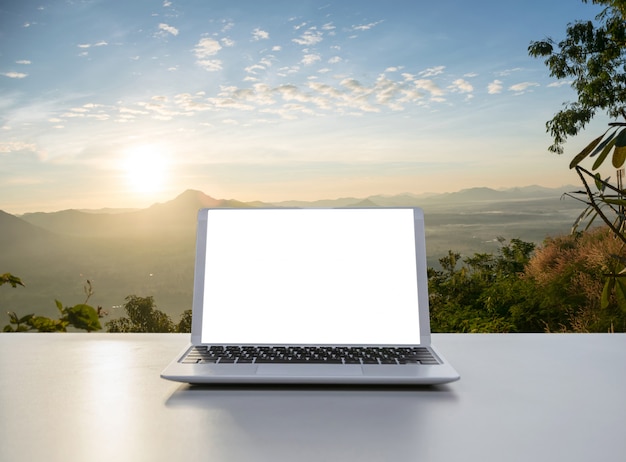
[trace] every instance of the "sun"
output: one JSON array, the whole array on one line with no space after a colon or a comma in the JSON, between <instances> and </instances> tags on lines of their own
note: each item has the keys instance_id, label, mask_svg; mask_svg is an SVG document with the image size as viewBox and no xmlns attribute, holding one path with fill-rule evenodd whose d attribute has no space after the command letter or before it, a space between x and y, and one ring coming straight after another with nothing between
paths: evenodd
<instances>
[{"instance_id":1,"label":"sun","mask_svg":"<svg viewBox=\"0 0 626 462\"><path fill-rule=\"evenodd\" d=\"M167 180L169 167L167 158L162 147L155 145L141 145L128 149L125 153L122 168L125 173L126 178L130 186L135 192L145 194L158 192L162 190Z\"/></svg>"}]
</instances>

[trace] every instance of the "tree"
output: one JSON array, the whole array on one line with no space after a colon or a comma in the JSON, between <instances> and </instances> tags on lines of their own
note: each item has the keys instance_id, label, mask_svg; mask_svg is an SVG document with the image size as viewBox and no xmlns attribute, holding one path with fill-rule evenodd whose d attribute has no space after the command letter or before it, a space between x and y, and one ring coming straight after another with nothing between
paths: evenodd
<instances>
[{"instance_id":1,"label":"tree","mask_svg":"<svg viewBox=\"0 0 626 462\"><path fill-rule=\"evenodd\" d=\"M20 317L14 312L8 312L9 318L9 324L3 328L3 332L23 332L35 330L41 332L67 332L67 327L72 327L90 332L102 329L99 319L103 314L100 307L96 310L87 303L93 294L93 288L89 279L84 287L86 295L85 302L72 306L64 307L60 301L55 300L56 305L60 315L59 319L54 319L43 316L38 316L31 314ZM8 273L0 276L0 285L7 283L11 284L14 289L18 285L25 286L20 279Z\"/></svg>"},{"instance_id":2,"label":"tree","mask_svg":"<svg viewBox=\"0 0 626 462\"><path fill-rule=\"evenodd\" d=\"M532 290L527 289L527 282L520 277L535 248L534 244L525 242L514 238L507 244L503 238L497 238L501 245L497 255L478 253L462 259L460 254L452 251L439 260L442 270L428 269L431 327L434 332L511 332L520 330L512 320L511 309L522 304L521 312L531 311L524 305L527 301L526 294L532 294Z\"/></svg>"},{"instance_id":3,"label":"tree","mask_svg":"<svg viewBox=\"0 0 626 462\"><path fill-rule=\"evenodd\" d=\"M190 309L184 311L181 316L181 320L177 326L177 331L181 333L189 333L191 332L192 320L192 310Z\"/></svg>"},{"instance_id":4,"label":"tree","mask_svg":"<svg viewBox=\"0 0 626 462\"><path fill-rule=\"evenodd\" d=\"M125 332L140 332L144 333L173 332L177 331L174 324L168 315L161 311L156 309L156 305L152 296L142 297L131 295L125 298L126 302L124 306L125 311L128 317L124 317L110 321L106 323L107 331L116 333Z\"/></svg>"},{"instance_id":5,"label":"tree","mask_svg":"<svg viewBox=\"0 0 626 462\"><path fill-rule=\"evenodd\" d=\"M542 247L535 251L534 255L526 266L524 277L534 288L536 304L531 311L515 310L514 321L525 330L535 330L539 328L549 331L584 332L626 331L626 312L620 309L616 294L610 294L603 290L607 273L614 264L614 256L622 251L621 243L614 236L611 230L605 227L599 227L584 233L578 233L546 239Z\"/></svg>"},{"instance_id":6,"label":"tree","mask_svg":"<svg viewBox=\"0 0 626 462\"><path fill-rule=\"evenodd\" d=\"M596 24L592 21L578 21L567 26L565 39L556 44L552 38L531 42L528 50L531 57L544 57L551 76L561 79L573 78L572 86L578 95L578 100L568 104L545 124L553 139L553 145L548 149L557 153L563 153L563 144L569 136L575 136L591 121L598 111L604 111L613 119L626 119L626 0L592 0L593 4L604 5L604 9L596 18ZM587 4L590 0L581 0Z\"/></svg>"},{"instance_id":7,"label":"tree","mask_svg":"<svg viewBox=\"0 0 626 462\"><path fill-rule=\"evenodd\" d=\"M552 76L559 79L573 78L572 86L578 94L578 101L568 104L545 124L553 139L553 144L549 149L554 152L563 153L562 146L568 136L575 136L591 121L598 111L603 111L614 119L626 119L626 0L592 0L592 3L605 6L595 21L579 21L567 27L566 38L556 45L551 38L531 43L528 50L531 56L544 58ZM626 161L626 122L617 121L610 124L608 130L594 140L572 159L569 167L575 169L585 189L568 194L584 203L586 207L574 224L573 230L577 231L579 225L586 220L588 229L598 216L626 246L626 191L623 185L623 166ZM602 307L606 308L614 294L621 309L626 313L626 257L616 253L612 267L607 273L602 296ZM582 167L581 162L588 158L595 158L591 170L598 170L612 152L612 164L618 171L617 185L610 184L610 178L604 179L599 174Z\"/></svg>"}]
</instances>

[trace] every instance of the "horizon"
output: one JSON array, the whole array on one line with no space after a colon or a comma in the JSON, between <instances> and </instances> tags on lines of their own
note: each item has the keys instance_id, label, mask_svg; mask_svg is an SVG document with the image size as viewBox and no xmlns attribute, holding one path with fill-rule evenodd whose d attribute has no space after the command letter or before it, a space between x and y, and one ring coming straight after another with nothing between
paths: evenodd
<instances>
[{"instance_id":1,"label":"horizon","mask_svg":"<svg viewBox=\"0 0 626 462\"><path fill-rule=\"evenodd\" d=\"M579 182L568 161L606 126L606 117L598 116L579 137L567 141L564 157L547 152L551 140L544 126L564 102L576 98L570 82L552 79L542 61L528 56L527 45L548 36L560 41L569 22L594 18L601 9L597 5L561 0L505 4L492 0L471 3L449 0L425 5L392 0L382 5L347 0L327 3L278 1L266 6L250 0L229 4L166 0L111 1L85 0L79 4L28 0L0 6L3 23L0 44L0 198L0 208L10 213L103 208L141 208L168 200L186 189L210 191L212 197L273 203L293 200L452 192L475 187L509 188L513 185L541 185L550 189Z\"/></svg>"},{"instance_id":2,"label":"horizon","mask_svg":"<svg viewBox=\"0 0 626 462\"><path fill-rule=\"evenodd\" d=\"M115 213L144 210L153 206L169 203L190 192L196 192L218 201L236 201L244 203L260 202L271 205L279 205L285 203L301 202L304 203L329 202L347 200L353 200L360 201L378 197L390 198L408 196L427 199L429 198L451 194L456 194L468 191L487 189L497 192L508 192L518 190L537 188L548 190L553 190L561 193L571 188L576 188L575 185L567 184L554 187L548 187L536 184L496 188L492 188L484 186L472 186L454 191L434 192L412 193L407 191L394 194L370 194L366 196L351 196L327 197L309 200L289 199L289 198L272 201L263 201L258 199L242 200L236 197L217 197L204 191L193 188L189 188L161 201L154 202L142 207L114 207L110 206L96 207L74 207L44 210L42 209L22 211L12 211L2 208L0 210L11 215L18 217L29 214L44 213L52 213L63 212L71 210L84 212L88 213L92 212L97 213Z\"/></svg>"}]
</instances>

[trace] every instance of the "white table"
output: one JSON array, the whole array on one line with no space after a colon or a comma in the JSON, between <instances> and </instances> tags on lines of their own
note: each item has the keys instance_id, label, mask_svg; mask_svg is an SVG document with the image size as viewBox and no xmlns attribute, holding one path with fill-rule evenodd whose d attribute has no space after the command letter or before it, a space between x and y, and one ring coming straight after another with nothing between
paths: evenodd
<instances>
[{"instance_id":1,"label":"white table","mask_svg":"<svg viewBox=\"0 0 626 462\"><path fill-rule=\"evenodd\" d=\"M269 461L431 461L626 461L626 335L526 334L457 334L433 335L434 343L461 374L461 381L443 386L403 388L341 387L192 387L162 380L158 373L188 343L187 334L0 334L0 461Z\"/></svg>"}]
</instances>

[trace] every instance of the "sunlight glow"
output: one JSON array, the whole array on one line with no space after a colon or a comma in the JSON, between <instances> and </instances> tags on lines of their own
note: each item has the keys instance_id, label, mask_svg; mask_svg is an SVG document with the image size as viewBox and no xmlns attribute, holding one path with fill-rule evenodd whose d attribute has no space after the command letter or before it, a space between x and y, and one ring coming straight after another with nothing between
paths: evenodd
<instances>
[{"instance_id":1,"label":"sunlight glow","mask_svg":"<svg viewBox=\"0 0 626 462\"><path fill-rule=\"evenodd\" d=\"M144 194L158 192L163 189L167 180L169 163L166 155L161 147L156 145L142 145L131 148L125 152L122 168L124 171L128 182L130 186L135 192Z\"/></svg>"}]
</instances>

